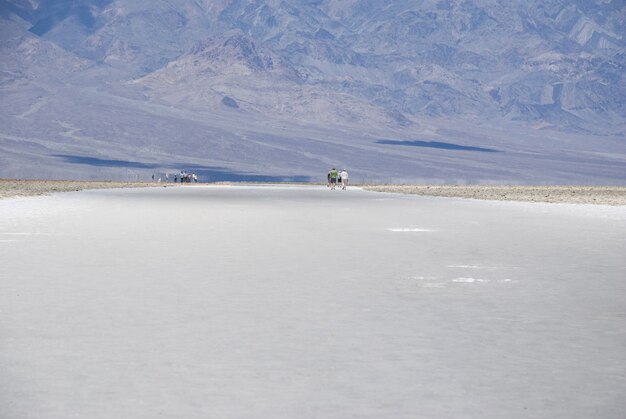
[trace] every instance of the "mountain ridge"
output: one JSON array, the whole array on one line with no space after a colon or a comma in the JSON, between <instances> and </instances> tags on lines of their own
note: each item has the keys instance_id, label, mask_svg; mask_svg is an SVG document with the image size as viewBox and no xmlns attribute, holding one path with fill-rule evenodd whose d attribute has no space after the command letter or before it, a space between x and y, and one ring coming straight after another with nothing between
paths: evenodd
<instances>
[{"instance_id":1,"label":"mountain ridge","mask_svg":"<svg viewBox=\"0 0 626 419\"><path fill-rule=\"evenodd\" d=\"M209 151L208 145L254 138L253 144L285 150L308 171L331 160L309 140L335 134L340 145L358 148L364 176L373 176L384 160L375 153L390 153L390 143L376 143L376 139L445 141L449 124L466 127L447 140L460 145L521 149L520 137L551 143L552 153L561 147L559 138L576 138L575 149L604 148L621 153L619 139L626 135L626 29L626 5L614 0L578 1L423 0L386 3L372 0L256 1L224 0L218 1L156 0L148 6L140 0L65 0L59 2L0 0L0 51L4 57L0 65L4 138L34 138L43 132L58 140L46 142L50 155L68 154L51 149L69 147L67 140L77 133L62 127L70 126L91 133L85 141L72 144L78 154L90 154L92 138L100 144L109 134L94 132L86 124L99 118L122 137L111 139L111 148L95 147L103 158L133 158L133 142L124 145L125 132L138 132L138 144L155 143L134 157L159 160L169 140L147 126L148 114L161 115L169 108L179 132L185 132L186 120L203 121L196 131L220 132L220 139L204 144L193 127L191 134L200 149ZM414 163L405 162L406 147L387 155L400 159L392 178L419 179L429 175L418 164L428 157L410 152ZM253 152L237 157L219 148L203 157L221 165L253 168ZM269 157L257 170L275 172L294 172L289 161L277 161L273 168ZM517 178L498 170L493 162L492 172L477 176L469 167L468 179ZM451 167L432 176L448 179L462 179ZM75 94L94 99L93 105L77 109ZM233 133L224 134L227 122L232 121ZM468 153L461 160L470 163L477 157ZM473 135L490 127L483 136Z\"/></svg>"}]
</instances>

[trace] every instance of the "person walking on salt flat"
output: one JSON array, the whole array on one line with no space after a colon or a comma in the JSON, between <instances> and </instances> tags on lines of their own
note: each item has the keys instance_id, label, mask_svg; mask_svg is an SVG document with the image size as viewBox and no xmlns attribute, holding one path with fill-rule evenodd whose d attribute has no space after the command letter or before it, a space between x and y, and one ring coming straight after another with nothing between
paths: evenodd
<instances>
[{"instance_id":1,"label":"person walking on salt flat","mask_svg":"<svg viewBox=\"0 0 626 419\"><path fill-rule=\"evenodd\" d=\"M342 190L346 190L347 185L348 181L348 172L345 170L347 169L343 169L339 175L341 180L342 188Z\"/></svg>"},{"instance_id":2,"label":"person walking on salt flat","mask_svg":"<svg viewBox=\"0 0 626 419\"><path fill-rule=\"evenodd\" d=\"M330 172L330 182L331 190L334 190L336 187L338 174L337 170L333 167Z\"/></svg>"}]
</instances>

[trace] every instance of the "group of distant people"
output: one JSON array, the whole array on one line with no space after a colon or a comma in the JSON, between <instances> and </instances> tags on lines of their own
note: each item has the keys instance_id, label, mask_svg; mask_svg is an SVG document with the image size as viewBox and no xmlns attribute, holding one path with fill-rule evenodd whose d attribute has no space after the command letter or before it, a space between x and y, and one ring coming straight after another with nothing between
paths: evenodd
<instances>
[{"instance_id":1,"label":"group of distant people","mask_svg":"<svg viewBox=\"0 0 626 419\"><path fill-rule=\"evenodd\" d=\"M180 182L183 183L190 183L192 182L197 183L198 179L196 174L194 173L188 173L185 171L181 171L180 176ZM174 182L177 183L177 176L175 173Z\"/></svg>"},{"instance_id":2,"label":"group of distant people","mask_svg":"<svg viewBox=\"0 0 626 419\"><path fill-rule=\"evenodd\" d=\"M180 174L174 174L174 183L178 183L179 179L181 183L193 183L191 182L197 183L198 179L197 175L194 173L189 173L183 170L181 170ZM170 178L169 173L165 173L165 182L169 184ZM161 183L163 179L159 176L156 180L157 182ZM155 181L155 176L153 173L152 180Z\"/></svg>"},{"instance_id":3,"label":"group of distant people","mask_svg":"<svg viewBox=\"0 0 626 419\"><path fill-rule=\"evenodd\" d=\"M327 173L327 186L332 190L336 189L337 184L341 184L342 190L346 190L348 182L348 173L345 168L339 173L334 167Z\"/></svg>"}]
</instances>

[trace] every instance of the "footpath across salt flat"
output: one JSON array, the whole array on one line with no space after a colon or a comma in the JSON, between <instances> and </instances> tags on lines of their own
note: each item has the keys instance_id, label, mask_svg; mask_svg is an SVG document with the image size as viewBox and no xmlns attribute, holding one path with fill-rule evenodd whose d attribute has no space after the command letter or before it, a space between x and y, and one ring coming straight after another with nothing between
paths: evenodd
<instances>
[{"instance_id":1,"label":"footpath across salt flat","mask_svg":"<svg viewBox=\"0 0 626 419\"><path fill-rule=\"evenodd\" d=\"M614 207L494 202L384 194L354 189L331 191L324 187L268 185L100 190L0 201L0 418L197 418L457 418L620 418L626 409L626 311L626 208Z\"/></svg>"}]
</instances>

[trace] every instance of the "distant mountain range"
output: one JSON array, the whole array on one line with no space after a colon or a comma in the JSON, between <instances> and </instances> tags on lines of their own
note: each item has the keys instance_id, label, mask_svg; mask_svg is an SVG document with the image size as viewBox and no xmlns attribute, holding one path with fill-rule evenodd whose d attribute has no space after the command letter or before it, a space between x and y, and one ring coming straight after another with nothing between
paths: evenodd
<instances>
[{"instance_id":1,"label":"distant mountain range","mask_svg":"<svg viewBox=\"0 0 626 419\"><path fill-rule=\"evenodd\" d=\"M169 171L184 165L203 171L206 179L304 180L333 164L350 166L367 181L490 181L626 183L625 161L626 107L626 4L621 0L433 0L413 1L337 0L253 1L231 0L58 0L0 0L0 152L0 177L31 167L31 176L140 177L151 171ZM411 141L415 144L454 144L467 149L427 147L389 147L395 141ZM497 158L470 152L472 147L503 151ZM541 150L551 158L534 159L524 147ZM96 164L92 162L120 161L119 165Z\"/></svg>"}]
</instances>

